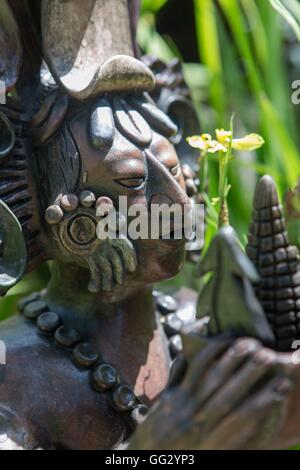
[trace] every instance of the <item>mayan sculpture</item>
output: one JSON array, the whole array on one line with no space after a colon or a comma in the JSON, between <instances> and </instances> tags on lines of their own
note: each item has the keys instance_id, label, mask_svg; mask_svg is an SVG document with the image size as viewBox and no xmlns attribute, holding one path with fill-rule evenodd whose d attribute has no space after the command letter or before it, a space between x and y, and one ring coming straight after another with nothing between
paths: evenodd
<instances>
[{"instance_id":1,"label":"mayan sculpture","mask_svg":"<svg viewBox=\"0 0 300 470\"><path fill-rule=\"evenodd\" d=\"M125 220L119 206L120 197L126 198L128 209L135 204L147 208L152 204L173 204L189 208L197 189L196 167L185 139L199 128L196 115L176 63L166 66L166 73L176 73L175 86L156 82L154 59L140 60L135 35L139 11L137 0L59 0L13 1L1 0L0 19L0 61L1 79L6 88L6 99L0 109L0 193L1 259L0 286L2 296L26 274L47 260L52 260L52 276L47 289L20 300L18 313L0 324L0 338L7 346L7 363L0 389L0 413L1 445L3 449L196 449L285 447L299 441L299 369L293 364L290 353L282 354L267 348L273 336L255 296L251 282L254 269L249 260L243 268L245 254L235 251L237 263L232 262L230 274L233 301L221 309L198 305L200 320L196 321L197 294L185 288L169 297L153 290L153 284L172 277L181 269L185 256L185 237L174 237L170 227L169 239L162 237L133 240L125 230ZM235 295L239 297L246 328L231 336L234 315L218 330L207 330L206 315L226 316L229 308L235 309ZM109 215L114 209L117 213L116 237L103 239L98 233L99 219ZM234 243L229 239L215 241L220 250L230 250ZM264 334L260 335L256 324L251 326L253 311L264 327ZM218 257L212 257L207 269L218 273ZM253 338L236 339L243 334Z\"/></svg>"}]
</instances>

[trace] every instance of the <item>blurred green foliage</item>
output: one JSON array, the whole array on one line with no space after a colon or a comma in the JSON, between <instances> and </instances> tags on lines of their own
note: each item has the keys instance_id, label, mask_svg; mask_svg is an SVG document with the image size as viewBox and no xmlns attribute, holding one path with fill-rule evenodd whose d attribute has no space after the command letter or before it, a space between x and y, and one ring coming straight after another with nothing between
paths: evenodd
<instances>
[{"instance_id":1,"label":"blurred green foliage","mask_svg":"<svg viewBox=\"0 0 300 470\"><path fill-rule=\"evenodd\" d=\"M11 289L5 297L0 300L0 320L3 320L16 313L18 300L24 296L34 291L39 291L43 289L47 285L50 275L50 268L49 263L45 263L32 273L26 275L15 287Z\"/></svg>"}]
</instances>

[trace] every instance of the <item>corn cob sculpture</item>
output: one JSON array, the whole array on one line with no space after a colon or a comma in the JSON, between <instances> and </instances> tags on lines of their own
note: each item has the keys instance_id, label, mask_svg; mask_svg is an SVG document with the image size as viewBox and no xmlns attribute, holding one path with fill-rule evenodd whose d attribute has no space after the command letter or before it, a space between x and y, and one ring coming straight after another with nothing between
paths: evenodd
<instances>
[{"instance_id":1,"label":"corn cob sculpture","mask_svg":"<svg viewBox=\"0 0 300 470\"><path fill-rule=\"evenodd\" d=\"M273 179L266 175L260 179L257 185L254 198L252 221L249 230L247 253L259 273L260 279L256 286L256 294L266 314L274 333L276 340L275 346L278 351L289 351L293 346L293 341L300 339L300 277L299 254L297 247L289 245L282 209L280 205L277 191Z\"/></svg>"}]
</instances>

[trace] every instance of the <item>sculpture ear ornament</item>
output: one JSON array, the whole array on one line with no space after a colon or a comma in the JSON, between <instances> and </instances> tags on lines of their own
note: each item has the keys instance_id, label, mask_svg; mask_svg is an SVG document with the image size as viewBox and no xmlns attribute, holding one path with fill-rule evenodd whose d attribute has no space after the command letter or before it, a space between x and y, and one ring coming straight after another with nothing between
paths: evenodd
<instances>
[{"instance_id":1,"label":"sculpture ear ornament","mask_svg":"<svg viewBox=\"0 0 300 470\"><path fill-rule=\"evenodd\" d=\"M11 151L13 148L15 144L15 133L13 128L6 116L0 111L0 158L1 160L7 156Z\"/></svg>"},{"instance_id":2,"label":"sculpture ear ornament","mask_svg":"<svg viewBox=\"0 0 300 470\"><path fill-rule=\"evenodd\" d=\"M0 247L1 251L0 264L0 295L4 296L8 291L12 287L19 281L24 274L27 260L25 240L23 234L22 228L17 218L5 203L0 198Z\"/></svg>"},{"instance_id":3,"label":"sculpture ear ornament","mask_svg":"<svg viewBox=\"0 0 300 470\"><path fill-rule=\"evenodd\" d=\"M31 144L27 133L28 119L19 101L8 97L6 105L0 107L0 217L0 225L3 249L0 254L1 264L0 295L5 295L9 288L16 284L25 272L29 272L37 267L46 257L39 237L40 232L37 195L34 189L32 169L30 164Z\"/></svg>"},{"instance_id":4,"label":"sculpture ear ornament","mask_svg":"<svg viewBox=\"0 0 300 470\"><path fill-rule=\"evenodd\" d=\"M62 248L82 261L90 271L90 276L88 288L91 293L98 293L102 291L110 292L115 286L123 284L126 274L135 272L137 265L137 257L135 249L124 230L125 216L115 211L113 201L109 198L104 196L97 199L91 191L85 190L77 196L73 194L63 195L52 205L47 208L45 214L45 219L57 237ZM116 225L116 236L105 238L105 219L114 210ZM102 228L104 236L99 237L99 221L102 220Z\"/></svg>"},{"instance_id":5,"label":"sculpture ear ornament","mask_svg":"<svg viewBox=\"0 0 300 470\"><path fill-rule=\"evenodd\" d=\"M4 296L10 288L15 285L24 273L26 264L26 249L25 242L21 226L17 218L5 203L0 198L0 248L1 252L0 261L0 295ZM0 111L0 162L9 155L15 144L15 132L7 117Z\"/></svg>"}]
</instances>

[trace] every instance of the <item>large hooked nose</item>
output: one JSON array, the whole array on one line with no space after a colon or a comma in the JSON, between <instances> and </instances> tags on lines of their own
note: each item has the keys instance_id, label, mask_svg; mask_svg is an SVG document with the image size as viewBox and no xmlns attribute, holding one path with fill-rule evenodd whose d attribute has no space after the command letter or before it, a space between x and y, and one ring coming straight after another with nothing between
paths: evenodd
<instances>
[{"instance_id":1,"label":"large hooked nose","mask_svg":"<svg viewBox=\"0 0 300 470\"><path fill-rule=\"evenodd\" d=\"M147 198L149 205L154 204L166 204L170 206L174 204L177 204L181 206L183 210L187 211L191 208L191 204L189 198L184 190L165 167L155 157L152 153L147 150L145 151L148 170Z\"/></svg>"}]
</instances>

